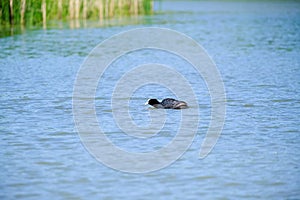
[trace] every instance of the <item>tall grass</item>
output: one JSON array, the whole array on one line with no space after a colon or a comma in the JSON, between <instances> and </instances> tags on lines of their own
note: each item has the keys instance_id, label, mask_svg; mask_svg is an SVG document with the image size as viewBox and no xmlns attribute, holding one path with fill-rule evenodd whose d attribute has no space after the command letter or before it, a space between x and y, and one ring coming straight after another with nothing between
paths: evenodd
<instances>
[{"instance_id":1,"label":"tall grass","mask_svg":"<svg viewBox=\"0 0 300 200\"><path fill-rule=\"evenodd\" d=\"M85 19L102 20L117 17L146 14L145 15L151 14L153 10L153 0L0 0L0 25L4 26L23 25L35 26L42 25L45 27L47 23L52 20L60 20L64 21L71 20L87 20Z\"/></svg>"}]
</instances>

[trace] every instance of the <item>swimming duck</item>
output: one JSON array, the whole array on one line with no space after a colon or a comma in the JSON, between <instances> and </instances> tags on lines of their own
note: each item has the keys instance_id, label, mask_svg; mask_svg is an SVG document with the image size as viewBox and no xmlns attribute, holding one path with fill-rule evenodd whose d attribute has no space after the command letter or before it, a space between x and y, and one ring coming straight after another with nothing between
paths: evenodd
<instances>
[{"instance_id":1,"label":"swimming duck","mask_svg":"<svg viewBox=\"0 0 300 200\"><path fill-rule=\"evenodd\" d=\"M156 108L173 109L183 109L188 107L187 103L183 101L179 101L175 99L171 98L165 98L167 99L163 99L160 103L157 99L148 99L148 101L144 104L146 105L150 105Z\"/></svg>"}]
</instances>

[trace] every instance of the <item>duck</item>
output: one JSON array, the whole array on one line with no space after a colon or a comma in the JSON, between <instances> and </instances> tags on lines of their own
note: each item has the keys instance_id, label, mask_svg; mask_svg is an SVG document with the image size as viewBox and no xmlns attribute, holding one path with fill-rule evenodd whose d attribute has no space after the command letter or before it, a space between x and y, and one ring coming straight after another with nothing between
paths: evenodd
<instances>
[{"instance_id":1,"label":"duck","mask_svg":"<svg viewBox=\"0 0 300 200\"><path fill-rule=\"evenodd\" d=\"M167 99L163 99L160 103L157 99L148 99L148 101L144 104L146 105L150 105L156 108L171 109L183 109L188 108L188 106L186 102L177 100L172 98L165 98Z\"/></svg>"}]
</instances>

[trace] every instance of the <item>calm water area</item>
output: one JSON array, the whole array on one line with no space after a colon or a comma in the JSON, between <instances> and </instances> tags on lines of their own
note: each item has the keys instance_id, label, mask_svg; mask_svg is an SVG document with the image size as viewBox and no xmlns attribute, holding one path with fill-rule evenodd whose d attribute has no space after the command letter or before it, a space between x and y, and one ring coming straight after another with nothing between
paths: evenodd
<instances>
[{"instance_id":1,"label":"calm water area","mask_svg":"<svg viewBox=\"0 0 300 200\"><path fill-rule=\"evenodd\" d=\"M133 23L111 26L96 26L94 21L88 28L69 29L54 26L48 29L28 30L21 34L0 38L0 199L163 199L300 199L300 10L300 2L292 1L156 1L154 15L135 18ZM188 63L179 57L163 51L149 49L133 52L115 61L104 73L96 92L95 98L97 115L107 137L123 149L135 152L147 152L160 148L172 140L178 129L180 122L180 111L166 110L166 123L160 133L149 139L127 137L114 122L110 104L114 85L124 74L138 64L155 62L175 67L189 81L196 94L199 105L200 120L196 136L191 146L180 158L168 167L153 172L138 174L120 172L104 165L91 156L82 143L76 129L73 118L72 103L73 87L77 73L89 52L98 44L111 36L130 29L143 27L159 27L172 29L184 33L199 43L207 52L217 65L223 80L226 92L226 119L221 136L211 153L204 159L199 159L199 150L208 128L210 120L210 95L203 79L193 71ZM165 87L151 84L142 87L135 91L130 100L129 113L136 124L142 126L149 123L149 108L144 104L150 96L160 99L176 96Z\"/></svg>"}]
</instances>

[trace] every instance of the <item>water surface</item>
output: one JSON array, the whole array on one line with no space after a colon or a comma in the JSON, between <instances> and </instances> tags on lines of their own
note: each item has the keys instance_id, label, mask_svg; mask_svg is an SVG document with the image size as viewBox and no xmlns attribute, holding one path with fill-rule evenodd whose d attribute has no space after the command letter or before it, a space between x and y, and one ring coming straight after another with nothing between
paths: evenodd
<instances>
[{"instance_id":1,"label":"water surface","mask_svg":"<svg viewBox=\"0 0 300 200\"><path fill-rule=\"evenodd\" d=\"M1 146L0 155L1 168L0 177L0 199L188 199L300 199L300 134L299 130L300 102L300 50L300 4L296 2L267 1L263 2L217 2L177 1L159 3L155 6L159 14L145 17L146 25L103 27L83 29L58 29L27 31L23 34L0 39L0 142ZM145 26L167 27L185 33L200 43L217 64L223 78L227 97L227 110L225 127L217 144L208 157L202 160L198 159L198 152L210 121L210 100L209 93L202 78L195 75L188 65L182 59L164 52L142 51L133 53L117 61L104 75L106 88L98 88L96 98L96 112L109 137L123 148L131 151L144 152L159 148L171 140L178 128L178 112L167 111L167 122L162 132L149 140L134 139L124 136L114 123L109 105L113 86L122 74L133 67L135 63L146 63L154 59L158 62L173 66L190 80L198 99L201 120L196 138L187 152L177 161L165 169L145 174L129 174L110 169L98 162L89 154L81 143L74 125L72 111L72 100L73 84L80 66L90 51L101 41L119 32ZM154 85L149 85L136 91L130 101L130 113L135 122L140 125L148 124L148 108L143 105L151 94L161 98L174 95L167 89Z\"/></svg>"}]
</instances>

